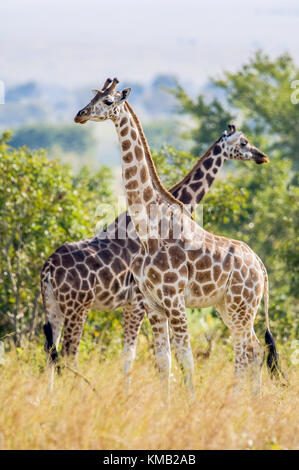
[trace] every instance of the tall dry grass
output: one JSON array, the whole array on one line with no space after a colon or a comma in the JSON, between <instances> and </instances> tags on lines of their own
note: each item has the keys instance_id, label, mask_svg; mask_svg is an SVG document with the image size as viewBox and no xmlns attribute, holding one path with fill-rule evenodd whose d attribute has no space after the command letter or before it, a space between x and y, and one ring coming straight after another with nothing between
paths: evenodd
<instances>
[{"instance_id":1,"label":"tall dry grass","mask_svg":"<svg viewBox=\"0 0 299 470\"><path fill-rule=\"evenodd\" d=\"M170 407L164 406L161 402L159 379L151 357L144 355L136 362L132 375L132 384L130 396L126 398L123 391L122 366L122 355L100 362L96 353L91 353L89 358L80 363L78 370L91 381L97 392L80 377L65 369L60 377L56 377L54 393L49 396L47 371L44 367L45 359L31 347L23 351L12 351L7 354L5 363L0 369L0 401L1 405L0 424L0 449L294 449L299 447L298 400L299 366L291 366L288 371L290 386L284 389L277 387L270 381L264 368L261 398L251 398L245 391L238 394L232 391L233 377L233 365L220 345L208 359L196 364L196 400L194 404L189 403L181 378L180 372L175 365L171 391L172 399Z\"/></svg>"}]
</instances>

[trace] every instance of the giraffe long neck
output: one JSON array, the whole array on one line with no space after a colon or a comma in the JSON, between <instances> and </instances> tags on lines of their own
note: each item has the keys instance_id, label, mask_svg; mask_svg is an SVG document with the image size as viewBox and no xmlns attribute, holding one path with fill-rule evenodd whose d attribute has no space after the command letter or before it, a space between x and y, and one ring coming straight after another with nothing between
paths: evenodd
<instances>
[{"instance_id":1,"label":"giraffe long neck","mask_svg":"<svg viewBox=\"0 0 299 470\"><path fill-rule=\"evenodd\" d=\"M153 213L157 208L161 210L166 207L173 206L190 215L183 204L175 199L163 186L156 172L154 165L144 134L140 132L141 125L132 109L126 102L120 109L120 113L115 123L116 128L118 135L122 153L122 162L123 178L126 194L129 213L132 219L137 233L142 240L145 236L145 227L146 221L151 221L151 227L156 224L155 231L158 237L161 229L158 217L153 217Z\"/></svg>"},{"instance_id":2,"label":"giraffe long neck","mask_svg":"<svg viewBox=\"0 0 299 470\"><path fill-rule=\"evenodd\" d=\"M192 213L193 212L209 190L209 189L217 175L221 169L228 156L225 150L220 146L218 141L214 143L200 159L188 174L178 183L169 190L173 195L177 199L184 203Z\"/></svg>"}]
</instances>

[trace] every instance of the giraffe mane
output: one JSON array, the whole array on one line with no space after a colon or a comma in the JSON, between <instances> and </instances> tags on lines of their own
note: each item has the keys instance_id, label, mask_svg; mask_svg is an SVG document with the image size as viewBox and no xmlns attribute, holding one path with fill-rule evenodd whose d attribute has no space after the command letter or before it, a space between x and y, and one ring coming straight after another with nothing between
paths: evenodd
<instances>
[{"instance_id":1,"label":"giraffe mane","mask_svg":"<svg viewBox=\"0 0 299 470\"><path fill-rule=\"evenodd\" d=\"M181 201L177 200L163 185L158 175L153 161L148 143L146 138L141 124L137 116L127 101L126 100L125 105L131 114L139 132L141 140L145 154L149 167L150 172L152 180L157 189L160 190L163 195L169 202L174 203L180 206L189 217L193 219L192 215Z\"/></svg>"}]
</instances>

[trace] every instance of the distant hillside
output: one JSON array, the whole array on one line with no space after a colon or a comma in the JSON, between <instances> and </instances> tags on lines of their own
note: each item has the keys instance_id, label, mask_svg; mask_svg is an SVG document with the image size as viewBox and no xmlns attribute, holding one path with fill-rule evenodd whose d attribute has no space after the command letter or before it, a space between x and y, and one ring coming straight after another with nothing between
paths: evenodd
<instances>
[{"instance_id":1,"label":"distant hillside","mask_svg":"<svg viewBox=\"0 0 299 470\"><path fill-rule=\"evenodd\" d=\"M112 166L120 166L120 155L117 139L114 130L105 124L100 126L92 123L87 126L80 127L73 123L73 118L76 112L85 105L92 96L91 90L100 84L94 83L88 86L73 89L51 84L46 85L31 81L7 88L5 96L5 104L0 106L0 132L8 128L14 129L14 133L11 144L16 147L26 145L33 149L46 147L53 155L57 155L57 147L63 153L71 153L78 154L85 163L91 161ZM181 128L176 121L177 117L176 103L175 99L167 90L176 86L176 78L170 75L157 75L151 82L144 84L127 80L122 83L122 87L130 86L132 90L130 101L141 118L150 146L155 149L159 149L163 145L174 145L179 149L183 143L180 138ZM194 86L188 87L192 90Z\"/></svg>"}]
</instances>

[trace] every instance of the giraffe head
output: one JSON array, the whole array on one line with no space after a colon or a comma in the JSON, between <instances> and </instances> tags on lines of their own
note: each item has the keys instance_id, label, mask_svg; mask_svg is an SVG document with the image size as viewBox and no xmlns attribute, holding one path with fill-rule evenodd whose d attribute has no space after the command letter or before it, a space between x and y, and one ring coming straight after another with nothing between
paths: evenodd
<instances>
[{"instance_id":1,"label":"giraffe head","mask_svg":"<svg viewBox=\"0 0 299 470\"><path fill-rule=\"evenodd\" d=\"M85 124L88 120L97 121L103 121L109 119L113 120L117 119L120 110L120 106L126 100L130 93L131 89L127 88L121 91L115 91L116 86L119 82L115 77L112 81L109 77L105 82L104 86L99 90L92 90L95 94L94 98L82 109L78 112L74 119L75 123Z\"/></svg>"},{"instance_id":2,"label":"giraffe head","mask_svg":"<svg viewBox=\"0 0 299 470\"><path fill-rule=\"evenodd\" d=\"M237 131L235 125L229 125L229 132L225 131L219 140L215 147L214 152L215 154L215 150L221 152L226 152L227 158L237 160L247 161L252 160L258 164L267 163L269 162L269 158L262 152L257 148L250 144L248 140L242 132Z\"/></svg>"}]
</instances>

